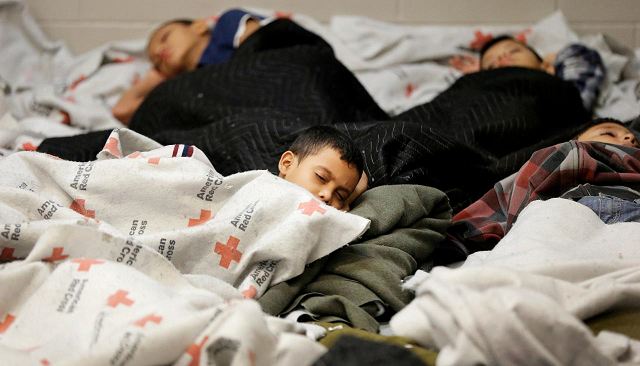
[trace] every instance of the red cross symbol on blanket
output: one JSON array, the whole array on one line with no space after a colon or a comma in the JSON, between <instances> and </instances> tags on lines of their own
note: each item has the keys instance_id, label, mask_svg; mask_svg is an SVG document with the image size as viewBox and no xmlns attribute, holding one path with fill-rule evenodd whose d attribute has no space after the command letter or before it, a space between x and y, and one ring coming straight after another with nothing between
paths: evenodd
<instances>
[{"instance_id":1,"label":"red cross symbol on blanket","mask_svg":"<svg viewBox=\"0 0 640 366\"><path fill-rule=\"evenodd\" d=\"M80 75L77 79L73 81L69 89L72 90L74 90L79 84L85 80L86 80L86 76L84 75Z\"/></svg>"},{"instance_id":2,"label":"red cross symbol on blanket","mask_svg":"<svg viewBox=\"0 0 640 366\"><path fill-rule=\"evenodd\" d=\"M109 137L107 142L104 147L104 150L108 150L109 151L113 154L118 157L122 157L122 153L119 151L118 146L118 142L117 138Z\"/></svg>"},{"instance_id":3,"label":"red cross symbol on blanket","mask_svg":"<svg viewBox=\"0 0 640 366\"><path fill-rule=\"evenodd\" d=\"M489 33L485 34L484 35L482 31L478 30L479 31L475 31L475 38L470 44L470 48L475 49L480 49L488 42L493 39L493 35Z\"/></svg>"},{"instance_id":4,"label":"red cross symbol on blanket","mask_svg":"<svg viewBox=\"0 0 640 366\"><path fill-rule=\"evenodd\" d=\"M203 224L211 219L212 219L210 210L207 210L201 209L200 218L198 219L189 219L188 227L198 226Z\"/></svg>"},{"instance_id":5,"label":"red cross symbol on blanket","mask_svg":"<svg viewBox=\"0 0 640 366\"><path fill-rule=\"evenodd\" d=\"M199 363L201 350L204 344L209 338L208 336L205 336L199 344L195 343L194 343L187 348L186 353L190 355L192 359L189 365L190 366L199 366Z\"/></svg>"},{"instance_id":6,"label":"red cross symbol on blanket","mask_svg":"<svg viewBox=\"0 0 640 366\"><path fill-rule=\"evenodd\" d=\"M135 324L141 327L146 327L144 326L148 323L146 322L152 322L158 324L162 321L163 318L159 316L156 316L155 313L151 313L135 322Z\"/></svg>"},{"instance_id":7,"label":"red cross symbol on blanket","mask_svg":"<svg viewBox=\"0 0 640 366\"><path fill-rule=\"evenodd\" d=\"M516 34L515 38L519 41L523 43L527 43L527 35L531 34L532 32L533 31L529 28L521 32L517 34Z\"/></svg>"},{"instance_id":8,"label":"red cross symbol on blanket","mask_svg":"<svg viewBox=\"0 0 640 366\"><path fill-rule=\"evenodd\" d=\"M405 94L405 98L410 98L413 93L415 89L415 87L411 84L407 84Z\"/></svg>"},{"instance_id":9,"label":"red cross symbol on blanket","mask_svg":"<svg viewBox=\"0 0 640 366\"><path fill-rule=\"evenodd\" d=\"M84 271L88 272L91 266L93 265L104 264L104 261L97 260L93 259L88 259L82 258L80 259L75 259L71 260L71 262L79 264L78 271Z\"/></svg>"},{"instance_id":10,"label":"red cross symbol on blanket","mask_svg":"<svg viewBox=\"0 0 640 366\"><path fill-rule=\"evenodd\" d=\"M15 249L13 248L6 247L4 248L3 248L1 253L0 254L0 260L7 261L12 261L17 259L19 258L14 257L13 254Z\"/></svg>"},{"instance_id":11,"label":"red cross symbol on blanket","mask_svg":"<svg viewBox=\"0 0 640 366\"><path fill-rule=\"evenodd\" d=\"M257 290L252 284L248 289L242 292L244 298L253 299L257 294Z\"/></svg>"},{"instance_id":12,"label":"red cross symbol on blanket","mask_svg":"<svg viewBox=\"0 0 640 366\"><path fill-rule=\"evenodd\" d=\"M319 206L322 204L317 200L312 198L309 202L304 202L299 204L298 209L298 210L303 209L302 214L304 215L313 216L311 215L315 212L321 213L319 214L324 215L326 211L327 210Z\"/></svg>"},{"instance_id":13,"label":"red cross symbol on blanket","mask_svg":"<svg viewBox=\"0 0 640 366\"><path fill-rule=\"evenodd\" d=\"M64 248L62 247L56 247L54 248L53 249L52 254L51 256L47 258L43 258L42 261L48 262L52 262L60 260L63 260L69 257L68 255L62 255Z\"/></svg>"},{"instance_id":14,"label":"red cross symbol on blanket","mask_svg":"<svg viewBox=\"0 0 640 366\"><path fill-rule=\"evenodd\" d=\"M71 203L70 208L73 210L84 216L92 218L96 219L95 218L95 211L93 210L87 210L85 207L85 202L87 202L83 199L76 199Z\"/></svg>"},{"instance_id":15,"label":"red cross symbol on blanket","mask_svg":"<svg viewBox=\"0 0 640 366\"><path fill-rule=\"evenodd\" d=\"M0 334L1 334L5 333L7 329L8 329L15 319L15 317L9 314L8 313L5 317L4 321L0 322Z\"/></svg>"},{"instance_id":16,"label":"red cross symbol on blanket","mask_svg":"<svg viewBox=\"0 0 640 366\"><path fill-rule=\"evenodd\" d=\"M293 13L287 12L276 11L274 15L275 15L276 18L281 19L291 19L293 15Z\"/></svg>"},{"instance_id":17,"label":"red cross symbol on blanket","mask_svg":"<svg viewBox=\"0 0 640 366\"><path fill-rule=\"evenodd\" d=\"M109 297L107 303L108 306L115 308L120 304L122 304L129 307L134 304L135 301L128 298L126 297L129 293L128 291L120 290L117 291L117 292Z\"/></svg>"},{"instance_id":18,"label":"red cross symbol on blanket","mask_svg":"<svg viewBox=\"0 0 640 366\"><path fill-rule=\"evenodd\" d=\"M248 351L248 356L250 360L252 366L254 366L256 362L255 356L256 356L254 351L250 349Z\"/></svg>"},{"instance_id":19,"label":"red cross symbol on blanket","mask_svg":"<svg viewBox=\"0 0 640 366\"><path fill-rule=\"evenodd\" d=\"M35 146L29 142L21 144L24 151L37 151L35 150L39 147L37 146Z\"/></svg>"},{"instance_id":20,"label":"red cross symbol on blanket","mask_svg":"<svg viewBox=\"0 0 640 366\"><path fill-rule=\"evenodd\" d=\"M233 236L230 236L226 245L216 241L214 252L222 256L219 265L224 268L228 269L231 262L234 260L239 263L242 257L242 253L236 249L239 243L239 239Z\"/></svg>"}]
</instances>

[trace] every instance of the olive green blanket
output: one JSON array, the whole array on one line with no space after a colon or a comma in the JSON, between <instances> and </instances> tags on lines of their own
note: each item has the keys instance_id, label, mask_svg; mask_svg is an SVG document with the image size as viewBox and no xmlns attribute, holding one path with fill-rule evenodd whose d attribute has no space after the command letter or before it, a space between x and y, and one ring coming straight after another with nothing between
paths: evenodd
<instances>
[{"instance_id":1,"label":"olive green blanket","mask_svg":"<svg viewBox=\"0 0 640 366\"><path fill-rule=\"evenodd\" d=\"M411 301L413 294L400 288L401 280L415 272L419 264L431 254L437 244L444 240L446 230L451 224L451 209L446 195L437 189L414 185L394 185L377 187L366 192L354 203L352 213L371 220L370 228L357 243L346 246L309 265L302 275L272 287L258 300L264 311L273 315L282 315L301 308L315 315L312 320L327 322L343 322L360 329L376 332L379 326L377 319L381 316L387 319Z\"/></svg>"}]
</instances>

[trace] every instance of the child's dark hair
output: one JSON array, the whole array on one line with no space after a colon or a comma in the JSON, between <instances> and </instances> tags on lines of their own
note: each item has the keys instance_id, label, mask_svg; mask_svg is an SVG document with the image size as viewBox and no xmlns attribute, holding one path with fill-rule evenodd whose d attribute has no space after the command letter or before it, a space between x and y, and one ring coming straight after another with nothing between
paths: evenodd
<instances>
[{"instance_id":1,"label":"child's dark hair","mask_svg":"<svg viewBox=\"0 0 640 366\"><path fill-rule=\"evenodd\" d=\"M151 34L151 38L157 32L161 29L169 25L174 24L179 24L185 26L190 26L194 21L190 19L174 19L163 23L159 26L155 28L155 29ZM146 52L149 53L150 40L149 38L149 44L148 42Z\"/></svg>"},{"instance_id":2,"label":"child's dark hair","mask_svg":"<svg viewBox=\"0 0 640 366\"><path fill-rule=\"evenodd\" d=\"M341 155L341 160L345 161L348 165L356 168L361 175L364 163L362 154L353 140L345 134L332 127L326 126L315 126L307 129L298 136L289 149L301 161L308 156L316 154L324 148L328 147L337 150Z\"/></svg>"},{"instance_id":3,"label":"child's dark hair","mask_svg":"<svg viewBox=\"0 0 640 366\"><path fill-rule=\"evenodd\" d=\"M187 26L190 26L193 22L193 20L191 19L172 19L174 20L170 20L157 27L157 29L159 29L171 24L179 24Z\"/></svg>"},{"instance_id":4,"label":"child's dark hair","mask_svg":"<svg viewBox=\"0 0 640 366\"><path fill-rule=\"evenodd\" d=\"M497 37L492 39L483 45L480 51L480 61L481 61L485 53L493 46L501 42L506 40L510 40L521 44L531 51L540 62L544 61L540 55L539 55L537 51L527 44L522 42L511 36L507 35L501 35Z\"/></svg>"},{"instance_id":5,"label":"child's dark hair","mask_svg":"<svg viewBox=\"0 0 640 366\"><path fill-rule=\"evenodd\" d=\"M580 127L580 129L575 135L572 139L575 140L577 139L590 128L600 124L607 123L613 123L618 124L628 129L629 129L628 125L624 123L619 120L612 118L597 118L592 120L586 124Z\"/></svg>"}]
</instances>

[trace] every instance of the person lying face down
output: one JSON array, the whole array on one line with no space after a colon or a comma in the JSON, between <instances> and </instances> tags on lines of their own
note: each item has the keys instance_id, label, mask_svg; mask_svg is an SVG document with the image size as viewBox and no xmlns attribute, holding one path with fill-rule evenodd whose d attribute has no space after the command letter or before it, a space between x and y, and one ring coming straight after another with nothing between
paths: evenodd
<instances>
[{"instance_id":1,"label":"person lying face down","mask_svg":"<svg viewBox=\"0 0 640 366\"><path fill-rule=\"evenodd\" d=\"M298 136L288 151L283 153L279 162L279 177L305 188L326 204L338 209L348 211L352 202L366 190L369 181L363 170L363 159L362 154L354 142L346 135L331 127L325 126L316 126L308 129Z\"/></svg>"},{"instance_id":2,"label":"person lying face down","mask_svg":"<svg viewBox=\"0 0 640 366\"><path fill-rule=\"evenodd\" d=\"M128 124L135 111L144 100L147 95L159 84L167 79L195 69L201 66L212 65L228 60L234 51L243 41L260 28L262 17L237 9L232 9L222 14L217 21L214 28L210 29L206 19L177 19L164 23L152 33L146 52L154 67L144 77L124 92L112 110L112 115L125 124Z\"/></svg>"},{"instance_id":3,"label":"person lying face down","mask_svg":"<svg viewBox=\"0 0 640 366\"><path fill-rule=\"evenodd\" d=\"M638 148L639 146L637 139L631 131L619 120L608 118L600 118L594 120L584 129L577 134L574 140L588 142L602 142L625 146Z\"/></svg>"}]
</instances>

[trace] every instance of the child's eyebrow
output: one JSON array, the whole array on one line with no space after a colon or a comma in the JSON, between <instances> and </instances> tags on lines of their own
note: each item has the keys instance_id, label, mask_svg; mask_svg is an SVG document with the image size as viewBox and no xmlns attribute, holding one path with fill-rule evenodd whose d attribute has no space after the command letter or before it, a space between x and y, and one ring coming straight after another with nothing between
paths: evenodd
<instances>
[{"instance_id":1,"label":"child's eyebrow","mask_svg":"<svg viewBox=\"0 0 640 366\"><path fill-rule=\"evenodd\" d=\"M345 199L349 197L347 196L350 196L352 192L350 192L347 188L343 186L340 186L336 189L344 192L346 196Z\"/></svg>"},{"instance_id":2,"label":"child's eyebrow","mask_svg":"<svg viewBox=\"0 0 640 366\"><path fill-rule=\"evenodd\" d=\"M327 168L321 165L318 165L317 167L322 170L328 175L329 175L330 178L333 178L334 176L332 172Z\"/></svg>"}]
</instances>

